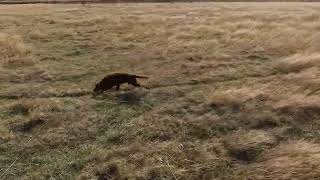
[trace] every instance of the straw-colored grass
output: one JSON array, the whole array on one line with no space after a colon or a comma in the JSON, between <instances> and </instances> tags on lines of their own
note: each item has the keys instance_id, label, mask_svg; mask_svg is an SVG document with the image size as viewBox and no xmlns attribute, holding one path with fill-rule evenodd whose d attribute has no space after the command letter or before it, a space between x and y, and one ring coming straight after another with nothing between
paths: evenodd
<instances>
[{"instance_id":1,"label":"straw-colored grass","mask_svg":"<svg viewBox=\"0 0 320 180\"><path fill-rule=\"evenodd\" d=\"M136 4L46 5L24 5L0 6L0 179L175 179L314 179L319 177L320 103L319 57L320 43L320 5L313 3L173 3L151 4ZM140 81L152 90L122 86L120 91L111 90L100 96L90 96L96 82L106 75L114 72L126 72L150 77Z\"/></svg>"},{"instance_id":2,"label":"straw-colored grass","mask_svg":"<svg viewBox=\"0 0 320 180\"><path fill-rule=\"evenodd\" d=\"M313 143L305 141L294 141L286 144L282 144L266 153L264 155L258 162L252 165L252 169L253 179L301 179L317 179L320 175L320 148L318 144Z\"/></svg>"}]
</instances>

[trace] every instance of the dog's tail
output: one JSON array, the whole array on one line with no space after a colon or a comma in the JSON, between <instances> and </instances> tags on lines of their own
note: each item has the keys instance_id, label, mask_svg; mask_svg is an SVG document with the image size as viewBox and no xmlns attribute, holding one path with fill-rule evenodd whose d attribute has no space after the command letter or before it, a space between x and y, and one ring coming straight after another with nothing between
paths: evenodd
<instances>
[{"instance_id":1,"label":"dog's tail","mask_svg":"<svg viewBox=\"0 0 320 180\"><path fill-rule=\"evenodd\" d=\"M149 78L144 76L143 76L133 75L137 78Z\"/></svg>"}]
</instances>

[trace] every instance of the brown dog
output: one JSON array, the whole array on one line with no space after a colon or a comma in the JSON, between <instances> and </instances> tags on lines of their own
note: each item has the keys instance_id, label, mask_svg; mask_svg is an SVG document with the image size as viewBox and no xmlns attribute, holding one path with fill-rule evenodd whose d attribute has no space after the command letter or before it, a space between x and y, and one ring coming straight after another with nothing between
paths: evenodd
<instances>
[{"instance_id":1,"label":"brown dog","mask_svg":"<svg viewBox=\"0 0 320 180\"><path fill-rule=\"evenodd\" d=\"M140 84L139 85L136 78L147 78L149 77L140 76L124 73L115 73L106 76L99 82L95 85L94 92L97 93L101 93L107 90L112 88L112 87L116 86L116 90L118 90L120 89L120 85L124 83L127 83L134 86L139 87L143 87L147 89L150 89Z\"/></svg>"}]
</instances>

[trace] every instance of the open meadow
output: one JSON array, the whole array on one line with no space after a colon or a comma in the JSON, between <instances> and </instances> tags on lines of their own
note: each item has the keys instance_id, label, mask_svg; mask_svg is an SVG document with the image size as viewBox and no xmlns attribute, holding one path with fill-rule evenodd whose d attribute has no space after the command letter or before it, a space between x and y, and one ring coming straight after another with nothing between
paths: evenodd
<instances>
[{"instance_id":1,"label":"open meadow","mask_svg":"<svg viewBox=\"0 0 320 180\"><path fill-rule=\"evenodd\" d=\"M312 3L169 3L155 4L144 3L136 4L44 5L0 5L0 179L88 179L123 180L127 179L154 180L167 179L171 180L254 179L282 180L289 179L320 179L320 4ZM120 91L110 90L99 96L92 96L91 92L96 82L113 72L125 72L150 77L140 82L152 90L123 86Z\"/></svg>"}]
</instances>

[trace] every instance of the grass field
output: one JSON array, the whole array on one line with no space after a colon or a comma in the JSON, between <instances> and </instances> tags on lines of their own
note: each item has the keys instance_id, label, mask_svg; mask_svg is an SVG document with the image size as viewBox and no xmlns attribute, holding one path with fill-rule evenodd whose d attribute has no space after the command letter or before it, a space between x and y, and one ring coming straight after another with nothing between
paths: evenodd
<instances>
[{"instance_id":1,"label":"grass field","mask_svg":"<svg viewBox=\"0 0 320 180\"><path fill-rule=\"evenodd\" d=\"M103 4L79 5L0 5L0 179L149 179L171 179L175 180L198 179L320 179L320 85L320 4L312 3L180 3L176 4ZM99 97L89 95L96 82L106 75L115 72L126 72L150 77L142 82L152 90L125 86L118 92L112 90Z\"/></svg>"}]
</instances>

